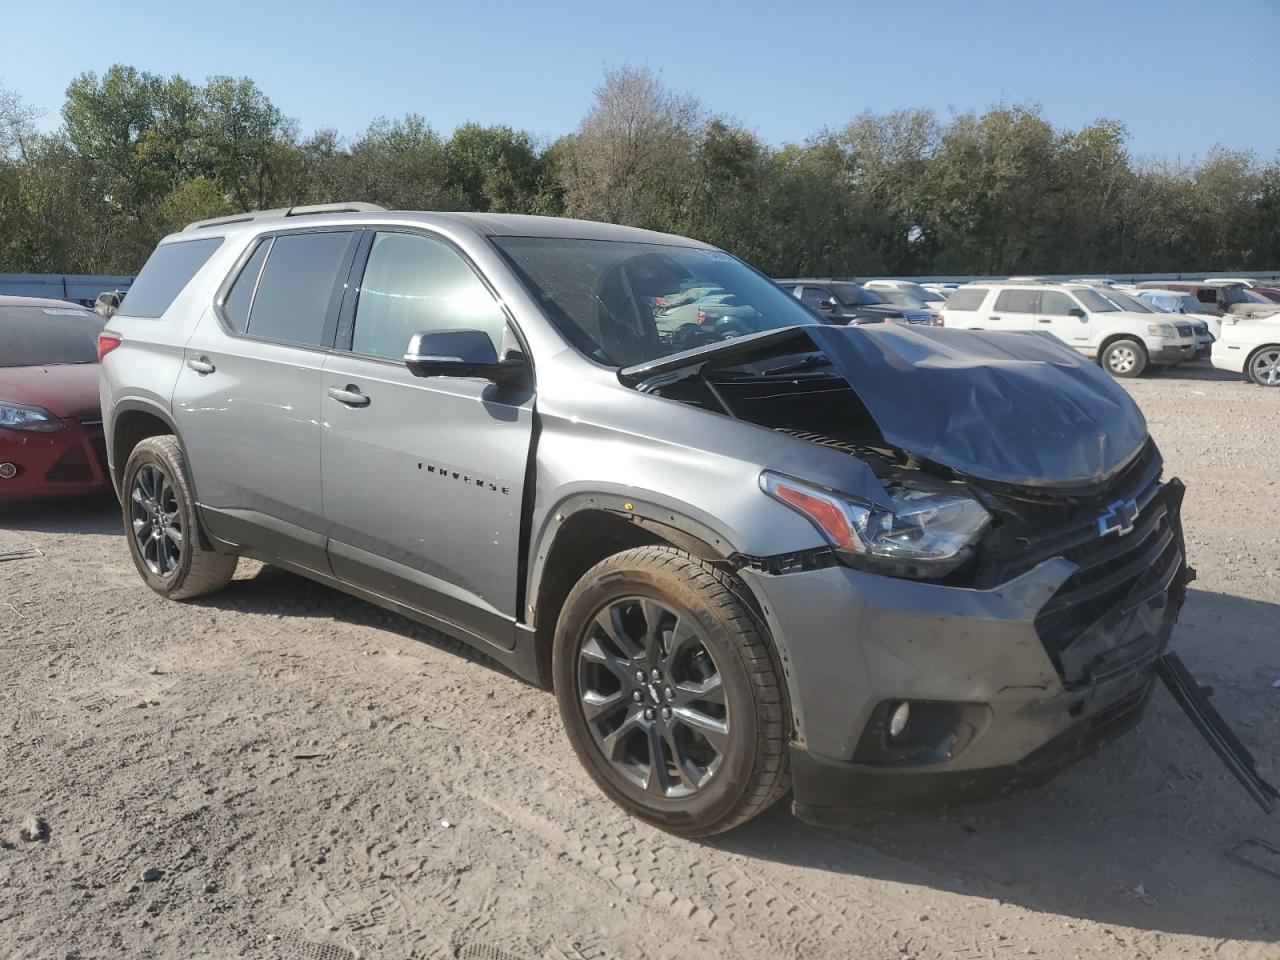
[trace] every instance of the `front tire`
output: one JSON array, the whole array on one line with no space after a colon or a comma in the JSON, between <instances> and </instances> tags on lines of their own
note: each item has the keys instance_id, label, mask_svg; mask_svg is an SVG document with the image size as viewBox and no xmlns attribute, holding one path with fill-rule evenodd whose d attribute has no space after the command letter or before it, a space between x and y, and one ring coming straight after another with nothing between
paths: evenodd
<instances>
[{"instance_id":1,"label":"front tire","mask_svg":"<svg viewBox=\"0 0 1280 960\"><path fill-rule=\"evenodd\" d=\"M1258 386L1273 387L1280 386L1280 345L1270 345L1259 348L1249 358L1246 365L1246 369L1249 379Z\"/></svg>"},{"instance_id":2,"label":"front tire","mask_svg":"<svg viewBox=\"0 0 1280 960\"><path fill-rule=\"evenodd\" d=\"M575 753L602 791L626 811L663 829L684 836L706 836L726 831L762 813L789 788L789 711L772 648L724 572L673 547L653 546L631 549L608 558L589 570L570 592L558 622L553 651L553 678L562 718Z\"/></svg>"},{"instance_id":3,"label":"front tire","mask_svg":"<svg viewBox=\"0 0 1280 960\"><path fill-rule=\"evenodd\" d=\"M1148 356L1144 345L1138 340L1125 338L1114 341L1105 348L1100 358L1101 366L1113 376L1120 378L1135 378L1141 376L1148 364Z\"/></svg>"},{"instance_id":4,"label":"front tire","mask_svg":"<svg viewBox=\"0 0 1280 960\"><path fill-rule=\"evenodd\" d=\"M125 465L122 503L125 534L134 563L144 580L155 592L174 600L188 599L211 593L226 586L234 574L238 559L234 554L220 554L201 545L194 497L186 474L185 457L176 437L167 435L145 438L133 449Z\"/></svg>"}]
</instances>

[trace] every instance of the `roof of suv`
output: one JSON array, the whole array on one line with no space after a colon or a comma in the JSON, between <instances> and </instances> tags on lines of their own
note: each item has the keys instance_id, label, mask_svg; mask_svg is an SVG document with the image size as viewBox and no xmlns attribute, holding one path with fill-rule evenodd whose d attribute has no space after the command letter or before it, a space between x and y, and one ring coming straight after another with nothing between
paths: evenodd
<instances>
[{"instance_id":1,"label":"roof of suv","mask_svg":"<svg viewBox=\"0 0 1280 960\"><path fill-rule=\"evenodd\" d=\"M205 230L246 227L274 229L325 224L419 222L425 224L462 226L476 233L488 236L510 236L625 241L713 249L711 245L689 238L627 226L568 218L514 214L412 211L388 211L373 204L343 203L252 212L191 223L181 233L188 234Z\"/></svg>"}]
</instances>

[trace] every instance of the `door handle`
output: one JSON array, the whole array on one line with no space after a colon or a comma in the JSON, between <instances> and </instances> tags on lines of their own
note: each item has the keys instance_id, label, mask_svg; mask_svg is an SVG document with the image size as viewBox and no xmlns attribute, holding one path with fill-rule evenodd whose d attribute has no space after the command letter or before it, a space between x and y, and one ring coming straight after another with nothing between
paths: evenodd
<instances>
[{"instance_id":1,"label":"door handle","mask_svg":"<svg viewBox=\"0 0 1280 960\"><path fill-rule=\"evenodd\" d=\"M1001 318L997 316L989 316L989 321L999 321Z\"/></svg>"},{"instance_id":2,"label":"door handle","mask_svg":"<svg viewBox=\"0 0 1280 960\"><path fill-rule=\"evenodd\" d=\"M202 357L198 359L193 358L186 360L186 365L192 370L203 376L211 373L215 371L215 365L208 361L207 358Z\"/></svg>"},{"instance_id":3,"label":"door handle","mask_svg":"<svg viewBox=\"0 0 1280 960\"><path fill-rule=\"evenodd\" d=\"M1043 324L1049 324L1053 321L1048 318L1039 318L1037 322Z\"/></svg>"},{"instance_id":4,"label":"door handle","mask_svg":"<svg viewBox=\"0 0 1280 960\"><path fill-rule=\"evenodd\" d=\"M371 403L370 398L362 393L357 386L348 384L346 388L329 387L328 396L352 408L365 407Z\"/></svg>"}]
</instances>

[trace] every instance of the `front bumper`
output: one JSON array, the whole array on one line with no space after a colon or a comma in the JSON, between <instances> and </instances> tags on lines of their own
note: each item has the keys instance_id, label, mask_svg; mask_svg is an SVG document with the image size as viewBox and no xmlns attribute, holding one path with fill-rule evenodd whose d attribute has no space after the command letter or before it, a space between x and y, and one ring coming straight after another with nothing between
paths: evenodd
<instances>
[{"instance_id":1,"label":"front bumper","mask_svg":"<svg viewBox=\"0 0 1280 960\"><path fill-rule=\"evenodd\" d=\"M1191 337L1183 341L1172 341L1155 339L1148 346L1148 354L1150 363L1158 365L1169 365L1191 361L1198 357L1196 341Z\"/></svg>"},{"instance_id":2,"label":"front bumper","mask_svg":"<svg viewBox=\"0 0 1280 960\"><path fill-rule=\"evenodd\" d=\"M772 575L745 569L742 576L762 600L787 676L797 734L792 749L794 805L799 816L828 823L861 808L924 802L951 803L1038 782L1132 727L1141 717L1160 654L1167 647L1185 592L1186 572L1179 521L1181 484L1161 488L1174 541L1164 567L1151 581L1136 582L1129 599L1102 615L1054 659L1037 629L1037 618L1078 567L1062 557L1052 558L993 590L976 590L884 577L840 566ZM899 701L951 710L958 719L939 747L904 759L868 751L867 744L885 736L880 718L885 704Z\"/></svg>"},{"instance_id":3,"label":"front bumper","mask_svg":"<svg viewBox=\"0 0 1280 960\"><path fill-rule=\"evenodd\" d=\"M1212 366L1217 369L1242 374L1251 349L1234 344L1227 344L1220 338L1212 346L1210 357Z\"/></svg>"},{"instance_id":4,"label":"front bumper","mask_svg":"<svg viewBox=\"0 0 1280 960\"><path fill-rule=\"evenodd\" d=\"M0 463L11 463L17 466L17 474L10 479L0 479L0 502L51 496L92 494L107 491L111 486L107 473L103 428L100 421L86 423L64 418L62 429L47 433L0 429Z\"/></svg>"}]
</instances>

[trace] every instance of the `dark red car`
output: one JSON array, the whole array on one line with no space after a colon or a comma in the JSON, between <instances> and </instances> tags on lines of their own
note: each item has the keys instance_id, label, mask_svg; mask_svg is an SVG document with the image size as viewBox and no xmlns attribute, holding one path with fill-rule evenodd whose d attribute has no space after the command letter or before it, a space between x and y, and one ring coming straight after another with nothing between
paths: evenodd
<instances>
[{"instance_id":1,"label":"dark red car","mask_svg":"<svg viewBox=\"0 0 1280 960\"><path fill-rule=\"evenodd\" d=\"M0 501L55 495L86 494L109 490L98 387L99 371L96 340L105 320L89 310L64 301L21 297L0 297Z\"/></svg>"}]
</instances>

